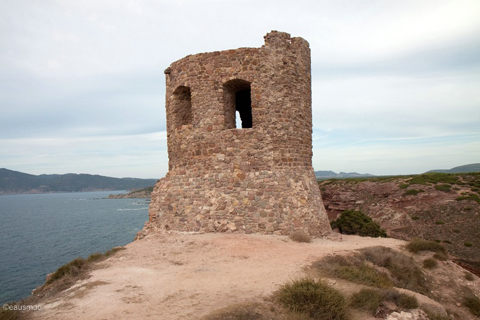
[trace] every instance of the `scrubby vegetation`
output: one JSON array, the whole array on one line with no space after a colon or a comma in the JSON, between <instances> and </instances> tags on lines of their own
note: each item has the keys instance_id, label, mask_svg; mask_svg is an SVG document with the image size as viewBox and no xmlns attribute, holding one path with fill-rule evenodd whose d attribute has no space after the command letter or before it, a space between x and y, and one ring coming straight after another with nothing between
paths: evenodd
<instances>
[{"instance_id":1,"label":"scrubby vegetation","mask_svg":"<svg viewBox=\"0 0 480 320\"><path fill-rule=\"evenodd\" d=\"M341 279L342 279L356 283L382 288L392 287L393 283L390 278L386 273L376 270L373 266L367 265L365 259L360 255L343 256L334 255L332 256L328 256L312 264L311 268L319 274Z\"/></svg>"},{"instance_id":2,"label":"scrubby vegetation","mask_svg":"<svg viewBox=\"0 0 480 320\"><path fill-rule=\"evenodd\" d=\"M312 240L311 236L303 231L299 230L292 232L289 236L290 239L296 242L301 242L310 243Z\"/></svg>"},{"instance_id":3,"label":"scrubby vegetation","mask_svg":"<svg viewBox=\"0 0 480 320\"><path fill-rule=\"evenodd\" d=\"M60 267L53 273L51 275L45 285L51 284L51 283L68 275L74 277L78 275L83 271L87 269L91 264L93 262L97 261L102 260L112 255L116 252L126 248L120 247L116 247L109 250L103 254L98 252L92 254L86 259L81 258L77 258Z\"/></svg>"},{"instance_id":4,"label":"scrubby vegetation","mask_svg":"<svg viewBox=\"0 0 480 320\"><path fill-rule=\"evenodd\" d=\"M377 246L375 247L366 248L361 250L366 260L374 264L374 265L388 270L390 276L395 286L407 289L424 294L429 293L429 286L426 277L421 270L417 267L412 258L402 253L386 247Z\"/></svg>"},{"instance_id":5,"label":"scrubby vegetation","mask_svg":"<svg viewBox=\"0 0 480 320\"><path fill-rule=\"evenodd\" d=\"M359 211L351 210L346 210L341 213L339 218L331 222L332 229L338 228L339 231L344 234L353 234L362 236L379 237L387 237L386 232L375 222L371 218L367 216L363 213Z\"/></svg>"},{"instance_id":6,"label":"scrubby vegetation","mask_svg":"<svg viewBox=\"0 0 480 320\"><path fill-rule=\"evenodd\" d=\"M480 299L477 297L472 295L472 296L465 297L463 301L464 305L469 309L470 313L478 317L480 317Z\"/></svg>"},{"instance_id":7,"label":"scrubby vegetation","mask_svg":"<svg viewBox=\"0 0 480 320\"><path fill-rule=\"evenodd\" d=\"M226 307L218 310L202 318L204 320L262 320L266 319L258 309L261 308L261 305L257 303L246 303L242 304L239 304Z\"/></svg>"},{"instance_id":8,"label":"scrubby vegetation","mask_svg":"<svg viewBox=\"0 0 480 320\"><path fill-rule=\"evenodd\" d=\"M432 258L428 258L423 261L423 267L428 269L432 269L437 267L438 266L438 262L434 259Z\"/></svg>"},{"instance_id":9,"label":"scrubby vegetation","mask_svg":"<svg viewBox=\"0 0 480 320\"><path fill-rule=\"evenodd\" d=\"M409 242L406 247L409 251L413 253L417 253L423 251L431 251L433 252L446 254L446 250L443 246L436 242L420 239L414 239Z\"/></svg>"},{"instance_id":10,"label":"scrubby vegetation","mask_svg":"<svg viewBox=\"0 0 480 320\"><path fill-rule=\"evenodd\" d=\"M340 292L321 281L317 281L311 278L302 278L304 279L295 280L282 286L276 293L276 300L287 309L296 313L308 315L311 319L326 320L334 319L339 320L348 319L347 314L347 305L346 300Z\"/></svg>"},{"instance_id":11,"label":"scrubby vegetation","mask_svg":"<svg viewBox=\"0 0 480 320\"><path fill-rule=\"evenodd\" d=\"M385 290L373 289L365 288L355 293L351 296L349 305L353 308L360 309L367 311L375 316L381 305L387 302L394 303L398 308L403 309L413 309L418 308L419 305L417 299L413 296L408 295L391 289Z\"/></svg>"}]
</instances>

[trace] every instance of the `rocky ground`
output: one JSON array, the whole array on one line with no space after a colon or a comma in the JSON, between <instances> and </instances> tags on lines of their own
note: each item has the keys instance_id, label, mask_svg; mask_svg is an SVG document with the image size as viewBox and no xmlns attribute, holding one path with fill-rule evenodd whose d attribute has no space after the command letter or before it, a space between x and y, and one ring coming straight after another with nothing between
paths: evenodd
<instances>
[{"instance_id":1,"label":"rocky ground","mask_svg":"<svg viewBox=\"0 0 480 320\"><path fill-rule=\"evenodd\" d=\"M87 275L66 290L37 299L36 304L40 304L42 310L29 312L29 319L165 319L198 319L220 308L240 303L253 302L262 303L282 284L306 275L312 263L328 255L345 255L370 246L383 246L404 252L404 241L391 238L374 238L354 236L344 236L338 240L316 239L310 243L295 242L284 236L231 234L190 234L172 233L168 234L152 233L141 239L127 245L126 250L122 250L106 260L97 264ZM416 296L422 306L441 313L449 312L456 319L475 319L462 304L460 293L467 289L480 296L480 279L476 277L470 281L465 280L465 271L450 261L440 261L440 266L432 270L425 270L425 277L434 277L431 297L405 291ZM326 278L327 282L348 296L363 286L344 281ZM351 319L377 319L370 314L354 310ZM420 262L429 254L415 255L415 261ZM390 319L408 319L399 317L400 311L391 315ZM411 316L412 312L403 310L403 315Z\"/></svg>"},{"instance_id":2,"label":"rocky ground","mask_svg":"<svg viewBox=\"0 0 480 320\"><path fill-rule=\"evenodd\" d=\"M460 259L470 261L480 275L480 200L478 196L480 183L480 174L435 174L405 177L333 180L320 182L320 186L324 203L330 220L336 219L343 210L350 209L360 210L369 216L386 230L389 236L401 239L421 238L438 242L445 246L450 253Z\"/></svg>"}]
</instances>

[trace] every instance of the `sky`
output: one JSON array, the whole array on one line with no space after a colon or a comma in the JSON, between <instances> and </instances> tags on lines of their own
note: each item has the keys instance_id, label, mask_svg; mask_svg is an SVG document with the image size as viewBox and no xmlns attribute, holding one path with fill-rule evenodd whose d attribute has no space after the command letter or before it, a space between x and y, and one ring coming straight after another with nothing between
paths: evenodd
<instances>
[{"instance_id":1,"label":"sky","mask_svg":"<svg viewBox=\"0 0 480 320\"><path fill-rule=\"evenodd\" d=\"M0 0L0 167L32 174L88 173L116 177L162 178L168 170L165 113L165 69L173 62L190 54L263 45L263 36L274 29L304 38L310 43L312 62L313 169L386 175L422 173L431 169L447 169L461 165L480 162L480 1L476 0L319 0L274 1L244 0L94 0Z\"/></svg>"}]
</instances>

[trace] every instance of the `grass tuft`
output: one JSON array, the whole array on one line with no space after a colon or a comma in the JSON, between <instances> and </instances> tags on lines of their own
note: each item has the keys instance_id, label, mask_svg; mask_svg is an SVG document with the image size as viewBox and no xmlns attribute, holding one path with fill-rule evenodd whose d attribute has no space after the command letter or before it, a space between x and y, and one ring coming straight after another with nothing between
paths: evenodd
<instances>
[{"instance_id":1,"label":"grass tuft","mask_svg":"<svg viewBox=\"0 0 480 320\"><path fill-rule=\"evenodd\" d=\"M474 296L464 297L463 303L469 310L471 314L475 316L480 317L480 300L478 297Z\"/></svg>"},{"instance_id":2,"label":"grass tuft","mask_svg":"<svg viewBox=\"0 0 480 320\"><path fill-rule=\"evenodd\" d=\"M296 242L301 242L308 243L312 242L312 240L311 236L303 231L299 230L292 232L289 236L290 239Z\"/></svg>"},{"instance_id":3,"label":"grass tuft","mask_svg":"<svg viewBox=\"0 0 480 320\"><path fill-rule=\"evenodd\" d=\"M384 268L388 270L395 286L426 294L429 292L429 287L424 274L415 264L413 258L387 247L377 246L375 247L371 247L360 250L364 255L366 260L371 262L375 265Z\"/></svg>"},{"instance_id":4,"label":"grass tuft","mask_svg":"<svg viewBox=\"0 0 480 320\"><path fill-rule=\"evenodd\" d=\"M434 259L432 258L428 258L423 261L423 267L428 269L432 269L437 267L438 266L438 262Z\"/></svg>"},{"instance_id":5,"label":"grass tuft","mask_svg":"<svg viewBox=\"0 0 480 320\"><path fill-rule=\"evenodd\" d=\"M423 251L428 251L446 254L446 249L441 245L433 241L431 241L420 239L414 239L409 242L406 247L408 251L409 251L413 253L417 253Z\"/></svg>"},{"instance_id":6,"label":"grass tuft","mask_svg":"<svg viewBox=\"0 0 480 320\"><path fill-rule=\"evenodd\" d=\"M253 303L246 303L244 304L238 304L222 308L202 318L204 320L260 320L264 319L261 313L257 309L259 304Z\"/></svg>"},{"instance_id":7,"label":"grass tuft","mask_svg":"<svg viewBox=\"0 0 480 320\"><path fill-rule=\"evenodd\" d=\"M365 288L353 294L350 298L350 302L349 304L352 308L365 310L371 312L373 315L377 309L381 306L380 305L384 298L383 294L379 290L373 289L367 289Z\"/></svg>"},{"instance_id":8,"label":"grass tuft","mask_svg":"<svg viewBox=\"0 0 480 320\"><path fill-rule=\"evenodd\" d=\"M324 283L310 278L303 278L283 285L275 294L276 298L282 306L291 311L296 313L307 314L311 319L328 320L341 320L348 319L347 314L347 304L345 299L340 292Z\"/></svg>"},{"instance_id":9,"label":"grass tuft","mask_svg":"<svg viewBox=\"0 0 480 320\"><path fill-rule=\"evenodd\" d=\"M385 273L377 270L373 267L366 264L364 260L362 260L358 257L352 256L327 256L320 260L313 263L311 268L321 274L324 274L356 283L368 285L383 288L393 287L393 284L389 276Z\"/></svg>"},{"instance_id":10,"label":"grass tuft","mask_svg":"<svg viewBox=\"0 0 480 320\"><path fill-rule=\"evenodd\" d=\"M472 273L468 272L465 272L464 278L468 281L474 281L475 279Z\"/></svg>"}]
</instances>

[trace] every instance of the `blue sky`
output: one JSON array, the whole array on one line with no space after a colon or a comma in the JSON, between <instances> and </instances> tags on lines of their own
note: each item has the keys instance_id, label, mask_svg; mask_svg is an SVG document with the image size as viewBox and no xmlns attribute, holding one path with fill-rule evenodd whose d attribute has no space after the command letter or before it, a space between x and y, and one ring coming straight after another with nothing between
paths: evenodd
<instances>
[{"instance_id":1,"label":"blue sky","mask_svg":"<svg viewBox=\"0 0 480 320\"><path fill-rule=\"evenodd\" d=\"M480 162L480 12L480 0L409 0L375 1L371 0L297 1L206 0L202 1L135 1L119 0L45 1L3 0L0 5L0 167L34 174L51 173L86 173L120 177L160 178L168 171L165 125L165 81L163 71L172 62L190 54L243 47L263 46L263 36L271 30L285 31L309 41L312 55L313 163L314 169L379 174L405 174Z\"/></svg>"}]
</instances>

